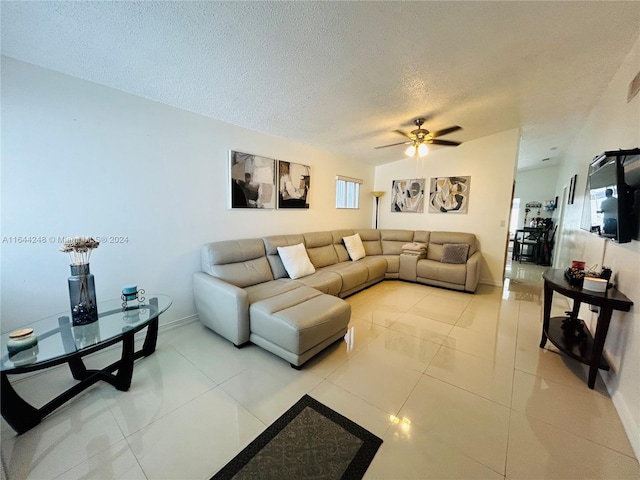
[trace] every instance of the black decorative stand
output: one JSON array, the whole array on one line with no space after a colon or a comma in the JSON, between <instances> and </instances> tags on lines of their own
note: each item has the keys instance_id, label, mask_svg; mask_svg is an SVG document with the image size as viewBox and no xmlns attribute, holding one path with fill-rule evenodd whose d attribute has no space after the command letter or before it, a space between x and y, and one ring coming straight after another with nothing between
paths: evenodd
<instances>
[{"instance_id":1,"label":"black decorative stand","mask_svg":"<svg viewBox=\"0 0 640 480\"><path fill-rule=\"evenodd\" d=\"M540 348L543 348L548 340L562 352L572 358L584 364L589 365L588 386L593 390L599 369L609 370L609 366L602 354L613 310L628 311L634 303L613 287L604 292L595 292L584 290L581 286L571 285L565 276L564 271L560 269L550 269L543 272L544 286L544 303L543 328ZM593 337L583 321L578 318L580 307L582 302L600 307L600 313L598 317L595 335ZM574 300L572 311L567 312L568 316L562 317L550 317L553 295L554 291Z\"/></svg>"}]
</instances>

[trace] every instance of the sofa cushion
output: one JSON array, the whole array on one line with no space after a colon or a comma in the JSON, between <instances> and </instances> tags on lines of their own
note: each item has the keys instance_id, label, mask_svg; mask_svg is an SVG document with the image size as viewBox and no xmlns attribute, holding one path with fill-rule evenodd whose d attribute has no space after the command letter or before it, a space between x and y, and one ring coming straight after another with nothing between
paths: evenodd
<instances>
[{"instance_id":1,"label":"sofa cushion","mask_svg":"<svg viewBox=\"0 0 640 480\"><path fill-rule=\"evenodd\" d=\"M369 277L369 270L364 263L347 261L328 266L323 268L323 271L328 271L336 273L342 277L342 285L341 292L349 291L366 283Z\"/></svg>"},{"instance_id":2,"label":"sofa cushion","mask_svg":"<svg viewBox=\"0 0 640 480\"><path fill-rule=\"evenodd\" d=\"M274 278L265 255L264 245L260 239L244 239L207 243L201 248L201 259L203 271L226 282L241 288L273 280Z\"/></svg>"},{"instance_id":3,"label":"sofa cushion","mask_svg":"<svg viewBox=\"0 0 640 480\"><path fill-rule=\"evenodd\" d=\"M318 290L324 293L331 295L338 296L342 289L342 278L338 273L322 270L314 273L308 276L295 280L295 282Z\"/></svg>"},{"instance_id":4,"label":"sofa cushion","mask_svg":"<svg viewBox=\"0 0 640 480\"><path fill-rule=\"evenodd\" d=\"M372 256L366 257L357 262L366 266L368 270L368 274L367 283L375 280L384 278L387 271L388 265L386 259L381 256Z\"/></svg>"},{"instance_id":5,"label":"sofa cushion","mask_svg":"<svg viewBox=\"0 0 640 480\"><path fill-rule=\"evenodd\" d=\"M418 279L425 279L465 286L467 269L465 264L450 264L432 260L425 259L417 261L417 275Z\"/></svg>"},{"instance_id":6,"label":"sofa cushion","mask_svg":"<svg viewBox=\"0 0 640 480\"><path fill-rule=\"evenodd\" d=\"M292 246L300 243L304 243L304 237L300 234L292 234L290 235L279 235L263 237L262 239L265 247L267 258L272 270L275 279L284 278L289 277L278 253L277 247Z\"/></svg>"},{"instance_id":7,"label":"sofa cushion","mask_svg":"<svg viewBox=\"0 0 640 480\"><path fill-rule=\"evenodd\" d=\"M428 244L430 240L430 236L431 232L430 231L426 231L416 230L414 233L414 237L413 242L416 242Z\"/></svg>"},{"instance_id":8,"label":"sofa cushion","mask_svg":"<svg viewBox=\"0 0 640 480\"><path fill-rule=\"evenodd\" d=\"M264 245L260 239L241 239L239 240L232 240L207 243L201 248L201 258L203 270L206 272L210 265L217 265L235 263L254 259L265 256L265 250Z\"/></svg>"},{"instance_id":9,"label":"sofa cushion","mask_svg":"<svg viewBox=\"0 0 640 480\"><path fill-rule=\"evenodd\" d=\"M252 337L256 335L289 352L296 354L302 354L336 334L344 334L349 321L351 308L348 303L335 297L322 294L316 290L302 286L300 289L258 302L250 307Z\"/></svg>"},{"instance_id":10,"label":"sofa cushion","mask_svg":"<svg viewBox=\"0 0 640 480\"><path fill-rule=\"evenodd\" d=\"M398 274L400 266L400 255L383 255L379 258L385 259L387 263L387 268L386 273L391 274Z\"/></svg>"},{"instance_id":11,"label":"sofa cushion","mask_svg":"<svg viewBox=\"0 0 640 480\"><path fill-rule=\"evenodd\" d=\"M443 250L443 245L446 243L454 243L458 244L465 243L469 245L468 257L471 257L477 251L476 242L476 236L471 233L437 231L439 232L431 232L428 245L427 258L431 260L441 261Z\"/></svg>"},{"instance_id":12,"label":"sofa cushion","mask_svg":"<svg viewBox=\"0 0 640 480\"><path fill-rule=\"evenodd\" d=\"M450 244L448 243L443 245L443 252L441 260L442 263L459 264L465 264L467 260L467 257L469 249L469 244Z\"/></svg>"},{"instance_id":13,"label":"sofa cushion","mask_svg":"<svg viewBox=\"0 0 640 480\"><path fill-rule=\"evenodd\" d=\"M333 238L331 232L312 232L310 233L304 233L303 235L309 258L316 269L335 264L339 262L339 259L333 244Z\"/></svg>"},{"instance_id":14,"label":"sofa cushion","mask_svg":"<svg viewBox=\"0 0 640 480\"><path fill-rule=\"evenodd\" d=\"M400 255L402 251L402 246L407 243L414 241L414 231L410 230L381 230L381 237L382 253L386 255Z\"/></svg>"},{"instance_id":15,"label":"sofa cushion","mask_svg":"<svg viewBox=\"0 0 640 480\"><path fill-rule=\"evenodd\" d=\"M355 231L348 229L341 229L337 230L331 231L333 241L333 245L337 255L338 259L338 263L351 260L343 240L344 236L345 237L354 235Z\"/></svg>"},{"instance_id":16,"label":"sofa cushion","mask_svg":"<svg viewBox=\"0 0 640 480\"><path fill-rule=\"evenodd\" d=\"M295 282L288 279L278 279L244 288L248 296L248 302L251 304L295 289L300 288L301 284Z\"/></svg>"},{"instance_id":17,"label":"sofa cushion","mask_svg":"<svg viewBox=\"0 0 640 480\"><path fill-rule=\"evenodd\" d=\"M280 256L283 264L290 278L295 279L309 275L315 272L315 268L309 259L307 252L304 245L301 243L296 245L284 247L277 247L278 253Z\"/></svg>"},{"instance_id":18,"label":"sofa cushion","mask_svg":"<svg viewBox=\"0 0 640 480\"><path fill-rule=\"evenodd\" d=\"M351 236L343 237L344 244L351 260L354 261L360 260L366 256L365 250L360 236L359 234L355 234Z\"/></svg>"},{"instance_id":19,"label":"sofa cushion","mask_svg":"<svg viewBox=\"0 0 640 480\"><path fill-rule=\"evenodd\" d=\"M382 250L380 230L374 229L357 229L353 230L360 235L365 250L366 256L377 255L382 255Z\"/></svg>"}]
</instances>

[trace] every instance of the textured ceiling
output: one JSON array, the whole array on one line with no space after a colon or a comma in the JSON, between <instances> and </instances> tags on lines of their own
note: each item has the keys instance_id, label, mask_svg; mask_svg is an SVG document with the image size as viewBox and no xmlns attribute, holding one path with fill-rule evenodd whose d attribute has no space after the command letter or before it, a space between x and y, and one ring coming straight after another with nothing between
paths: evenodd
<instances>
[{"instance_id":1,"label":"textured ceiling","mask_svg":"<svg viewBox=\"0 0 640 480\"><path fill-rule=\"evenodd\" d=\"M556 163L640 35L640 2L146 2L1 2L2 54L257 131L273 134L376 165L403 158L403 146L374 150L375 146L403 141L393 129L411 130L411 119L426 116L426 129L435 130L457 124L464 128L444 139L466 141L513 128L522 128L519 168L534 168Z\"/></svg>"}]
</instances>

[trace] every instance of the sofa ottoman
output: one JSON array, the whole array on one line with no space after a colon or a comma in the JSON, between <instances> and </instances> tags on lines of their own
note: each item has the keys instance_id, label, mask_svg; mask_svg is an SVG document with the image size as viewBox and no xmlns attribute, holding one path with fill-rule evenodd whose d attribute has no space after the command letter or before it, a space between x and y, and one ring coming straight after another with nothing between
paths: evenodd
<instances>
[{"instance_id":1,"label":"sofa ottoman","mask_svg":"<svg viewBox=\"0 0 640 480\"><path fill-rule=\"evenodd\" d=\"M309 287L303 286L296 289L250 304L250 341L255 344L287 360L294 368L298 368L308 360L334 342L341 339L346 334L352 308L347 302Z\"/></svg>"}]
</instances>

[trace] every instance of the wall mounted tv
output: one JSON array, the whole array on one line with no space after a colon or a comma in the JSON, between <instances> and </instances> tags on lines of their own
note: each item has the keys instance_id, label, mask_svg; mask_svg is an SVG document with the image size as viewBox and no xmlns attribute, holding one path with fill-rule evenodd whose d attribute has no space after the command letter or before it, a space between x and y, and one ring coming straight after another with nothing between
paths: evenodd
<instances>
[{"instance_id":1,"label":"wall mounted tv","mask_svg":"<svg viewBox=\"0 0 640 480\"><path fill-rule=\"evenodd\" d=\"M633 239L640 240L640 147L629 150L607 151L595 158L590 164L585 197L583 207L581 227L604 238L608 238L620 243L629 242Z\"/></svg>"}]
</instances>

